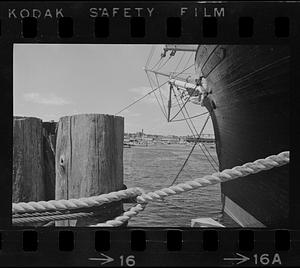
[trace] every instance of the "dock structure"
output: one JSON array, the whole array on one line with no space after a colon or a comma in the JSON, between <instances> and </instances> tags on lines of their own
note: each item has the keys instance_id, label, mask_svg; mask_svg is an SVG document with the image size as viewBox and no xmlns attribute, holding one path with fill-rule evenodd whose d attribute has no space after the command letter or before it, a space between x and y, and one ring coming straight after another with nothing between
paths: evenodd
<instances>
[{"instance_id":1,"label":"dock structure","mask_svg":"<svg viewBox=\"0 0 300 268\"><path fill-rule=\"evenodd\" d=\"M13 203L24 202L68 199L95 196L124 189L123 178L123 152L124 118L112 115L94 114L83 114L63 117L57 122L43 122L40 118L28 117L14 117L13 130L13 176L12 180L13 188ZM102 205L96 209L92 209L92 217L87 217L76 220L55 221L55 226L86 226L106 221L115 218L123 213L123 202L115 201L108 204ZM28 225L40 226L45 223L34 223Z\"/></svg>"},{"instance_id":2,"label":"dock structure","mask_svg":"<svg viewBox=\"0 0 300 268\"><path fill-rule=\"evenodd\" d=\"M59 119L57 130L55 166L56 172L55 195L56 199L68 199L93 196L123 189L123 148L124 126L124 118L117 116L98 114L80 114L82 115L66 116ZM123 205L119 202L115 202L100 208L98 211L92 210L96 213L96 217L73 220L67 220L56 222L56 226L84 226L101 222L111 219L120 215L123 211Z\"/></svg>"}]
</instances>

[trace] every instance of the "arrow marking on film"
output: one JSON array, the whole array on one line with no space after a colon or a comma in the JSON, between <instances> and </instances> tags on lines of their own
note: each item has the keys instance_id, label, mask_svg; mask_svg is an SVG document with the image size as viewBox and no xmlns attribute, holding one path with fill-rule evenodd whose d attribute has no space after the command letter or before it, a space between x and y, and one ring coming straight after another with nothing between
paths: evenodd
<instances>
[{"instance_id":1,"label":"arrow marking on film","mask_svg":"<svg viewBox=\"0 0 300 268\"><path fill-rule=\"evenodd\" d=\"M249 258L248 257L238 253L234 253L240 257L238 258L223 258L223 260L240 261L236 263L237 265L245 262L251 259Z\"/></svg>"},{"instance_id":2,"label":"arrow marking on film","mask_svg":"<svg viewBox=\"0 0 300 268\"><path fill-rule=\"evenodd\" d=\"M104 265L110 262L114 261L114 259L102 253L99 253L105 258L89 258L89 260L96 261L101 261L101 265Z\"/></svg>"}]
</instances>

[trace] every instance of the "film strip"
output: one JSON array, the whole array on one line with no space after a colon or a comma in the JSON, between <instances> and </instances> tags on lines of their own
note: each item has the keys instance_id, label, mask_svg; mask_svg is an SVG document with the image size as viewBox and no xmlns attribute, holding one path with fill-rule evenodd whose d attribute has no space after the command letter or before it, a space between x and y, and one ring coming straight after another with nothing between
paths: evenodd
<instances>
[{"instance_id":1,"label":"film strip","mask_svg":"<svg viewBox=\"0 0 300 268\"><path fill-rule=\"evenodd\" d=\"M300 70L299 3L243 2L133 2L67 1L57 2L37 1L29 2L0 2L0 52L1 116L0 245L0 266L187 266L300 266L300 256L298 154L299 75ZM175 121L185 123L185 127L169 127Z\"/></svg>"}]
</instances>

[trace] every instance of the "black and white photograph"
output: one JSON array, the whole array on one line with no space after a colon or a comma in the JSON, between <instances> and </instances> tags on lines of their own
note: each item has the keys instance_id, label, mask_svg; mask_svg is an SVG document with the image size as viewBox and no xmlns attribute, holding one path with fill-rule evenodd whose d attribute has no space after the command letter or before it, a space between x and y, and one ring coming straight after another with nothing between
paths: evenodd
<instances>
[{"instance_id":1,"label":"black and white photograph","mask_svg":"<svg viewBox=\"0 0 300 268\"><path fill-rule=\"evenodd\" d=\"M289 202L290 198L289 175L290 123L290 50L288 45L170 44L23 44L13 45L13 135L12 224L16 226L125 227L196 227L211 228L258 227L277 228L286 227L289 223Z\"/></svg>"}]
</instances>

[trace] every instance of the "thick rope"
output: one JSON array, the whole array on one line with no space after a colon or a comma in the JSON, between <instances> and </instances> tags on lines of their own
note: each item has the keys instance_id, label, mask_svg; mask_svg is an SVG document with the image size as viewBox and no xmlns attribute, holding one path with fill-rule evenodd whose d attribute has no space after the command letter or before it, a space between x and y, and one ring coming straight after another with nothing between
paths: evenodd
<instances>
[{"instance_id":1,"label":"thick rope","mask_svg":"<svg viewBox=\"0 0 300 268\"><path fill-rule=\"evenodd\" d=\"M40 222L45 222L62 220L75 219L85 217L92 217L94 216L94 212L88 212L86 213L82 212L66 214L62 214L60 211L60 214L56 215L45 215L37 217L19 218L13 218L13 224L35 223ZM105 223L101 223L94 225L89 225L92 227L116 227L121 225L128 221L134 216L135 216L142 211L143 211L146 206L146 203L142 204L138 204L122 214L122 215L115 218L116 219L106 221Z\"/></svg>"},{"instance_id":2,"label":"thick rope","mask_svg":"<svg viewBox=\"0 0 300 268\"><path fill-rule=\"evenodd\" d=\"M211 175L206 175L206 176L182 183L166 188L152 192L145 193L137 197L137 202L142 203L159 200L168 196L178 194L209 185L225 182L231 180L260 172L284 165L289 163L289 151L281 153L277 155L272 155L264 159L259 159L253 162L247 163L241 166L237 166L231 169L226 169L220 172L216 172Z\"/></svg>"},{"instance_id":3,"label":"thick rope","mask_svg":"<svg viewBox=\"0 0 300 268\"><path fill-rule=\"evenodd\" d=\"M94 216L94 213L92 212L84 213L86 212L77 212L79 213L64 214L54 215L46 216L48 215L43 216L22 218L13 218L12 223L13 221L13 224L35 223L40 222L45 222L62 220L75 219L85 217L90 217Z\"/></svg>"},{"instance_id":4,"label":"thick rope","mask_svg":"<svg viewBox=\"0 0 300 268\"><path fill-rule=\"evenodd\" d=\"M241 166L237 166L233 168L224 170L220 172L216 172L211 175L206 176L165 188L153 192L145 193L139 188L132 188L125 190L102 195L94 197L68 200L55 200L58 204L62 201L63 207L59 206L60 209L67 209L66 206L70 204L65 201L71 201L71 209L77 204L82 207L91 207L97 205L94 203L100 204L97 202L89 202L83 203L86 199L91 200L100 200L101 204L122 199L127 198L131 195L135 196L138 204L122 214L122 215L112 220L90 226L97 227L114 227L122 225L143 210L148 202L160 200L168 196L178 194L202 187L232 180L238 178L261 172L262 171L269 170L275 167L279 167L289 163L289 150L276 155L272 155L266 158L247 163ZM54 200L50 201L42 201L38 202L20 203L25 205L31 203L28 207L21 206L21 212L25 213L27 208L35 213L41 209L44 211L48 209L55 209L55 206L52 204ZM55 215L47 217L56 217L60 216L65 217L68 215ZM77 203L72 203L74 200L78 201L83 199L84 201ZM17 212L19 203L15 205L15 210ZM78 215L75 218L80 217L81 213L73 213ZM22 220L15 217L15 221ZM47 222L54 218L47 218ZM106 199L102 197L106 195ZM48 205L50 202L50 208Z\"/></svg>"},{"instance_id":5,"label":"thick rope","mask_svg":"<svg viewBox=\"0 0 300 268\"><path fill-rule=\"evenodd\" d=\"M138 204L134 206L120 216L115 218L115 219L104 222L106 223L101 223L94 225L90 225L90 227L117 227L122 225L126 222L128 222L131 218L135 216L145 209L146 205L146 203L142 203L144 204Z\"/></svg>"},{"instance_id":6,"label":"thick rope","mask_svg":"<svg viewBox=\"0 0 300 268\"><path fill-rule=\"evenodd\" d=\"M267 170L284 165L289 163L289 151L281 153L277 155L272 155L264 159L259 159L253 162L247 163L241 166L237 166L231 169L226 169L221 172L217 172L207 176L183 183L178 184L173 186L152 192L142 194L142 195L137 197L137 201L141 203L137 205L126 212L121 216L109 221L95 225L90 225L93 227L115 227L119 226L128 221L135 216L145 208L146 204L150 201L160 200L168 196L178 194L205 186L227 181L253 174L263 171Z\"/></svg>"},{"instance_id":7,"label":"thick rope","mask_svg":"<svg viewBox=\"0 0 300 268\"><path fill-rule=\"evenodd\" d=\"M124 190L113 192L106 194L84 198L64 200L56 200L44 201L32 202L24 203L26 202L17 203L13 203L12 212L13 214L20 213L36 212L49 211L57 211L84 208L99 206L105 203L109 203L114 201L118 201L124 199L136 197L142 194L143 192L142 188L134 187L136 188L131 188Z\"/></svg>"},{"instance_id":8,"label":"thick rope","mask_svg":"<svg viewBox=\"0 0 300 268\"><path fill-rule=\"evenodd\" d=\"M60 215L63 213L58 211L53 211L49 212L45 211L47 212L38 212L28 213L14 214L12 215L13 219L27 218L32 217L49 216L56 215Z\"/></svg>"}]
</instances>

